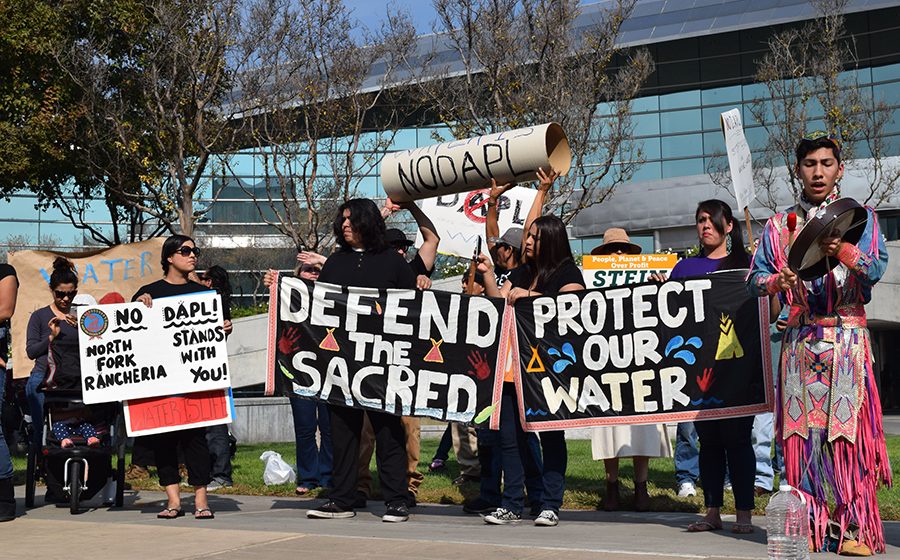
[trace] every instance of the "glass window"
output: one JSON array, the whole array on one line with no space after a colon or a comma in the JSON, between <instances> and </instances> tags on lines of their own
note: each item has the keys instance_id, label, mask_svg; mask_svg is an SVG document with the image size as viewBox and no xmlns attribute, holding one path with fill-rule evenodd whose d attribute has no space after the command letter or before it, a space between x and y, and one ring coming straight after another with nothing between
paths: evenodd
<instances>
[{"instance_id":1,"label":"glass window","mask_svg":"<svg viewBox=\"0 0 900 560\"><path fill-rule=\"evenodd\" d=\"M874 94L876 100L885 102L890 106L900 106L900 82L893 82L891 83L881 84L873 86Z\"/></svg>"},{"instance_id":2,"label":"glass window","mask_svg":"<svg viewBox=\"0 0 900 560\"><path fill-rule=\"evenodd\" d=\"M742 85L743 98L746 103L757 99L766 99L770 97L768 90L765 84L757 83Z\"/></svg>"},{"instance_id":3,"label":"glass window","mask_svg":"<svg viewBox=\"0 0 900 560\"><path fill-rule=\"evenodd\" d=\"M703 152L705 155L724 154L726 150L724 135L720 130L716 132L708 132L703 134Z\"/></svg>"},{"instance_id":4,"label":"glass window","mask_svg":"<svg viewBox=\"0 0 900 560\"><path fill-rule=\"evenodd\" d=\"M742 101L742 89L740 85L707 89L701 91L702 102L704 106L719 104L734 104L739 105Z\"/></svg>"},{"instance_id":5,"label":"glass window","mask_svg":"<svg viewBox=\"0 0 900 560\"><path fill-rule=\"evenodd\" d=\"M892 119L885 124L884 130L885 134L900 133L900 108L892 110ZM900 155L899 153L893 152L889 155Z\"/></svg>"},{"instance_id":6,"label":"glass window","mask_svg":"<svg viewBox=\"0 0 900 560\"><path fill-rule=\"evenodd\" d=\"M659 113L650 113L648 114L640 114L632 115L632 121L634 125L633 135L637 136L642 136L659 135L660 132Z\"/></svg>"},{"instance_id":7,"label":"glass window","mask_svg":"<svg viewBox=\"0 0 900 560\"><path fill-rule=\"evenodd\" d=\"M754 127L746 127L744 131L747 141L751 149L751 151L764 149L768 143L768 133L766 129L760 126L756 126Z\"/></svg>"},{"instance_id":8,"label":"glass window","mask_svg":"<svg viewBox=\"0 0 900 560\"><path fill-rule=\"evenodd\" d=\"M654 162L647 162L639 166L636 170L631 179L632 182L646 181L653 180L657 180L662 178L661 164L658 160Z\"/></svg>"},{"instance_id":9,"label":"glass window","mask_svg":"<svg viewBox=\"0 0 900 560\"><path fill-rule=\"evenodd\" d=\"M651 137L653 138L635 139L635 147L641 151L641 155L645 161L661 159L660 138L658 137Z\"/></svg>"},{"instance_id":10,"label":"glass window","mask_svg":"<svg viewBox=\"0 0 900 560\"><path fill-rule=\"evenodd\" d=\"M701 98L699 90L687 91L667 94L659 96L659 104L661 110L689 107L695 107L700 105Z\"/></svg>"},{"instance_id":11,"label":"glass window","mask_svg":"<svg viewBox=\"0 0 900 560\"><path fill-rule=\"evenodd\" d=\"M702 123L704 131L721 130L721 114L731 109L727 106L718 106L716 107L711 107L702 109Z\"/></svg>"},{"instance_id":12,"label":"glass window","mask_svg":"<svg viewBox=\"0 0 900 560\"><path fill-rule=\"evenodd\" d=\"M682 160L671 160L663 162L662 171L663 178L668 178L704 174L703 161L702 157Z\"/></svg>"},{"instance_id":13,"label":"glass window","mask_svg":"<svg viewBox=\"0 0 900 560\"><path fill-rule=\"evenodd\" d=\"M700 134L692 134L690 135L684 135L665 137L661 138L662 150L662 155L664 159L681 157L698 156L702 155L703 149L703 136Z\"/></svg>"},{"instance_id":14,"label":"glass window","mask_svg":"<svg viewBox=\"0 0 900 560\"><path fill-rule=\"evenodd\" d=\"M660 113L660 127L663 134L698 131L702 129L702 117L700 109L690 109L692 110L673 111Z\"/></svg>"},{"instance_id":15,"label":"glass window","mask_svg":"<svg viewBox=\"0 0 900 560\"><path fill-rule=\"evenodd\" d=\"M400 129L395 136L392 144L390 148L392 150L404 150L418 147L418 130L413 128L413 129ZM428 140L424 145L434 143L432 140ZM425 134L423 140L429 135Z\"/></svg>"},{"instance_id":16,"label":"glass window","mask_svg":"<svg viewBox=\"0 0 900 560\"><path fill-rule=\"evenodd\" d=\"M634 99L631 110L636 113L640 112L657 111L659 110L659 96L646 96Z\"/></svg>"},{"instance_id":17,"label":"glass window","mask_svg":"<svg viewBox=\"0 0 900 560\"><path fill-rule=\"evenodd\" d=\"M879 82L893 80L900 80L900 63L873 68L871 68L872 82Z\"/></svg>"}]
</instances>

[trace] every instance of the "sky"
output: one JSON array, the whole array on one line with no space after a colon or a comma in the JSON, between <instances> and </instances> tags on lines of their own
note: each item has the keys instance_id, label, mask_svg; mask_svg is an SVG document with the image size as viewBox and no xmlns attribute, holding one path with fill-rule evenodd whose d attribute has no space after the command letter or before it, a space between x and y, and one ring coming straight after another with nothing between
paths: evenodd
<instances>
[{"instance_id":1,"label":"sky","mask_svg":"<svg viewBox=\"0 0 900 560\"><path fill-rule=\"evenodd\" d=\"M385 17L389 7L393 10L400 9L408 13L416 29L419 34L431 33L432 23L435 19L435 12L430 0L344 0L345 5L352 10L355 18L369 27L376 28Z\"/></svg>"}]
</instances>

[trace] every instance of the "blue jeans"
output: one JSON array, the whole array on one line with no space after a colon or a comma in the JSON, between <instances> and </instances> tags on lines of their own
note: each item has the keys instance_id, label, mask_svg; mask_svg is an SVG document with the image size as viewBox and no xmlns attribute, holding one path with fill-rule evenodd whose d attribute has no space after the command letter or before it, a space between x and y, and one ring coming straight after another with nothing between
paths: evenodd
<instances>
[{"instance_id":1,"label":"blue jeans","mask_svg":"<svg viewBox=\"0 0 900 560\"><path fill-rule=\"evenodd\" d=\"M525 477L523 464L524 460L523 454L528 453L524 432L519 421L518 409L514 386L510 383L504 383L501 405L500 428L500 444L503 486L501 506L506 509L515 513L521 515L524 508L524 487Z\"/></svg>"},{"instance_id":2,"label":"blue jeans","mask_svg":"<svg viewBox=\"0 0 900 560\"><path fill-rule=\"evenodd\" d=\"M488 504L497 505L502 504L501 491L501 481L503 477L503 453L501 445L501 431L485 429L479 429L477 434L478 440L478 453L481 464L480 499ZM535 433L524 433L519 426L517 436L524 439L523 448L525 452L520 453L529 503L539 505L543 492L543 468L540 441ZM512 400L512 407L517 406L516 401Z\"/></svg>"},{"instance_id":3,"label":"blue jeans","mask_svg":"<svg viewBox=\"0 0 900 560\"><path fill-rule=\"evenodd\" d=\"M433 457L432 462L438 459L445 462L449 459L449 452L452 447L452 430L449 422L443 433L438 446Z\"/></svg>"},{"instance_id":4,"label":"blue jeans","mask_svg":"<svg viewBox=\"0 0 900 560\"><path fill-rule=\"evenodd\" d=\"M695 483L698 481L700 475L699 468L699 452L698 439L693 422L682 422L677 425L674 458L676 482L679 485L686 482Z\"/></svg>"},{"instance_id":5,"label":"blue jeans","mask_svg":"<svg viewBox=\"0 0 900 560\"><path fill-rule=\"evenodd\" d=\"M326 487L332 487L333 453L331 431L330 415L326 403L302 398L290 398L291 409L294 423L296 450L297 474L297 485L312 489L319 486ZM316 439L317 428L320 434L320 444L317 448Z\"/></svg>"},{"instance_id":6,"label":"blue jeans","mask_svg":"<svg viewBox=\"0 0 900 560\"><path fill-rule=\"evenodd\" d=\"M541 499L543 510L551 510L558 513L562 503L565 484L565 474L567 466L567 449L564 431L549 431L540 433L540 438L543 455L543 491Z\"/></svg>"},{"instance_id":7,"label":"blue jeans","mask_svg":"<svg viewBox=\"0 0 900 560\"><path fill-rule=\"evenodd\" d=\"M7 479L13 477L13 467L9 450L5 437L1 429L0 431L0 479ZM0 367L0 403L3 402L6 383L7 373L6 369Z\"/></svg>"},{"instance_id":8,"label":"blue jeans","mask_svg":"<svg viewBox=\"0 0 900 560\"><path fill-rule=\"evenodd\" d=\"M755 416L753 422L751 437L755 458L756 464L755 486L769 490L773 490L774 474L771 453L773 434L773 413L763 413Z\"/></svg>"},{"instance_id":9,"label":"blue jeans","mask_svg":"<svg viewBox=\"0 0 900 560\"><path fill-rule=\"evenodd\" d=\"M39 448L43 442L43 418L44 396L43 392L38 391L46 376L46 372L34 370L31 373L26 384L25 390L26 400L32 421L32 444Z\"/></svg>"}]
</instances>

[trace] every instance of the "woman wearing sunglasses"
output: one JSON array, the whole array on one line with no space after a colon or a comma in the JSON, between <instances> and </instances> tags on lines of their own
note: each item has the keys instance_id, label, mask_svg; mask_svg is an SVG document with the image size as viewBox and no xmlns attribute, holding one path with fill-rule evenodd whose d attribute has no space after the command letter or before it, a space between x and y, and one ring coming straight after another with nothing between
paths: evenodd
<instances>
[{"instance_id":1,"label":"woman wearing sunglasses","mask_svg":"<svg viewBox=\"0 0 900 560\"><path fill-rule=\"evenodd\" d=\"M51 304L33 312L28 322L26 340L26 352L29 358L34 361L34 366L26 385L26 395L33 428L33 444L40 447L42 441L44 394L38 390L47 376L49 347L52 339L57 347L68 347L74 344L77 356L77 333L75 317L72 312L72 303L78 292L78 279L72 263L63 257L57 257L53 263L53 270L50 276L49 287L51 298Z\"/></svg>"},{"instance_id":2,"label":"woman wearing sunglasses","mask_svg":"<svg viewBox=\"0 0 900 560\"><path fill-rule=\"evenodd\" d=\"M194 488L194 518L199 519L211 519L215 516L208 506L207 495L207 485L210 481L210 458L205 428L193 428L146 436L144 442L153 452L161 486L165 488L168 505L156 516L161 519L174 519L184 515L181 505L179 486L181 482L177 449L181 445L188 474L188 484ZM189 278L196 268L199 252L192 238L182 235L172 235L164 242L161 255L161 264L164 278L142 287L135 294L131 301L140 301L150 308L154 299L209 291L206 286L193 282ZM228 335L232 329L231 321L226 319L224 323L224 331Z\"/></svg>"}]
</instances>

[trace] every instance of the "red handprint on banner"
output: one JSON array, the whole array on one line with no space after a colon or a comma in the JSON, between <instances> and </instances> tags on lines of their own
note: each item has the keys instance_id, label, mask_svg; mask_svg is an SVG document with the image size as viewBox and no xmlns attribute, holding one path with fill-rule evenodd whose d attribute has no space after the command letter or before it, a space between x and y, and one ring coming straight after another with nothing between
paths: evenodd
<instances>
[{"instance_id":1,"label":"red handprint on banner","mask_svg":"<svg viewBox=\"0 0 900 560\"><path fill-rule=\"evenodd\" d=\"M485 380L489 378L491 374L491 370L485 356L481 353L477 351L472 351L468 357L468 361L472 365L473 369L468 371L468 374L475 377L479 380Z\"/></svg>"},{"instance_id":2,"label":"red handprint on banner","mask_svg":"<svg viewBox=\"0 0 900 560\"><path fill-rule=\"evenodd\" d=\"M700 389L705 394L709 389L714 380L713 375L713 368L704 368L704 372L702 376L696 376L697 384Z\"/></svg>"},{"instance_id":3,"label":"red handprint on banner","mask_svg":"<svg viewBox=\"0 0 900 560\"><path fill-rule=\"evenodd\" d=\"M284 355L291 355L297 347L301 335L297 327L288 327L282 334L278 341L277 346L279 352Z\"/></svg>"}]
</instances>

